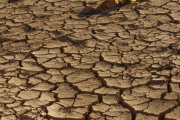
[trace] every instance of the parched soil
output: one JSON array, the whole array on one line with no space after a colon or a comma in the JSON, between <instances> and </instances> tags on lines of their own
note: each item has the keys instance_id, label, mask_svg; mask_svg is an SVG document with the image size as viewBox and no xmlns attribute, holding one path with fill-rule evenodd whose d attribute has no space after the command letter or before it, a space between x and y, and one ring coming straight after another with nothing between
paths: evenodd
<instances>
[{"instance_id":1,"label":"parched soil","mask_svg":"<svg viewBox=\"0 0 180 120\"><path fill-rule=\"evenodd\" d=\"M180 120L180 20L180 0L146 0L133 4L129 3L117 6L112 9L102 10L96 13L89 15L80 13L84 8L90 6L94 7L98 4L99 0L0 0L0 120Z\"/></svg>"}]
</instances>

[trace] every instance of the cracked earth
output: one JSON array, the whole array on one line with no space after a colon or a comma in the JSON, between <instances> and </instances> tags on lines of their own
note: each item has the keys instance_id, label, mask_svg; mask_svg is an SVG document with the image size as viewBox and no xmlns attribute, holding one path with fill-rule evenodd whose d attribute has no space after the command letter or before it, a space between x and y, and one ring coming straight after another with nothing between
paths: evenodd
<instances>
[{"instance_id":1,"label":"cracked earth","mask_svg":"<svg viewBox=\"0 0 180 120\"><path fill-rule=\"evenodd\" d=\"M95 7L99 2L99 0L0 0L0 119L3 120L99 120L180 120L180 20L180 0L145 0L137 3L121 5L89 15L80 13L84 8L90 6Z\"/></svg>"}]
</instances>

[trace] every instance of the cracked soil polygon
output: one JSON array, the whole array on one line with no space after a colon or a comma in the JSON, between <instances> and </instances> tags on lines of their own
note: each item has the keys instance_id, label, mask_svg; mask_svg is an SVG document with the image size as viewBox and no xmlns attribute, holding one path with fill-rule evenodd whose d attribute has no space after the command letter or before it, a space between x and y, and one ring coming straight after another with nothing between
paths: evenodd
<instances>
[{"instance_id":1,"label":"cracked soil polygon","mask_svg":"<svg viewBox=\"0 0 180 120\"><path fill-rule=\"evenodd\" d=\"M85 14L91 7L95 7L99 2L99 0L4 0L0 0L0 120L87 120L178 120L180 117L180 55L180 21L179 12L180 0L141 0L140 2L118 5L111 9L96 10L89 14Z\"/></svg>"}]
</instances>

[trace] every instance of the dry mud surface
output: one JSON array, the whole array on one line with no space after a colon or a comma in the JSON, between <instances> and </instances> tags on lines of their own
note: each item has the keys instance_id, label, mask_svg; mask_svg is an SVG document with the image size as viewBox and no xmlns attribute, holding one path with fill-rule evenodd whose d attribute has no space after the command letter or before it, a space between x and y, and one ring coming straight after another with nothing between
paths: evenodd
<instances>
[{"instance_id":1,"label":"dry mud surface","mask_svg":"<svg viewBox=\"0 0 180 120\"><path fill-rule=\"evenodd\" d=\"M99 120L180 120L180 20L180 0L155 0L143 1L136 4L128 3L124 5L120 5L112 9L104 10L91 15L84 15L79 13L87 6L96 6L100 0L13 0L0 0L0 119L3 120Z\"/></svg>"}]
</instances>

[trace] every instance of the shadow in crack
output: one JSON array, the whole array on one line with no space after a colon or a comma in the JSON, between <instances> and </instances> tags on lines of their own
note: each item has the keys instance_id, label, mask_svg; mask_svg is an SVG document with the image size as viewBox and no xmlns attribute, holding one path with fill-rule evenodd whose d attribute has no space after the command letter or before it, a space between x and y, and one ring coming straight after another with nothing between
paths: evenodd
<instances>
[{"instance_id":1,"label":"shadow in crack","mask_svg":"<svg viewBox=\"0 0 180 120\"><path fill-rule=\"evenodd\" d=\"M21 0L10 0L7 2L12 3L14 3L19 1Z\"/></svg>"},{"instance_id":2,"label":"shadow in crack","mask_svg":"<svg viewBox=\"0 0 180 120\"><path fill-rule=\"evenodd\" d=\"M91 6L86 6L86 2L84 2L84 4L85 8L82 10L78 16L80 19L82 15L81 14L85 15L89 15L101 13L103 14L105 14L103 13L108 14L113 11L119 10L119 7L121 7L128 3L128 2L124 4L114 5L116 4L114 0L104 0L99 3L98 4L96 7L97 8L95 8ZM112 7L113 6L115 7Z\"/></svg>"},{"instance_id":3,"label":"shadow in crack","mask_svg":"<svg viewBox=\"0 0 180 120\"><path fill-rule=\"evenodd\" d=\"M88 15L93 14L100 12L94 8L90 6L88 6L84 8L81 12L81 14L82 14Z\"/></svg>"},{"instance_id":4,"label":"shadow in crack","mask_svg":"<svg viewBox=\"0 0 180 120\"><path fill-rule=\"evenodd\" d=\"M119 7L117 6L115 7L110 9L96 10L92 7L87 7L82 10L81 13L78 14L77 17L82 18L91 16L96 15L98 15L97 18L101 17L106 16L110 13L114 11L120 10L119 9Z\"/></svg>"},{"instance_id":5,"label":"shadow in crack","mask_svg":"<svg viewBox=\"0 0 180 120\"><path fill-rule=\"evenodd\" d=\"M115 7L110 9L97 10L92 7L89 6L88 7L86 7L81 11L81 13L78 15L78 17L81 17L83 13L83 15L92 15L97 13L102 13L103 14L103 13L109 14L111 12L113 11L119 10L119 7L118 6L120 6L119 4L118 6ZM121 6L122 6L122 5Z\"/></svg>"},{"instance_id":6,"label":"shadow in crack","mask_svg":"<svg viewBox=\"0 0 180 120\"><path fill-rule=\"evenodd\" d=\"M80 18L82 18L86 15L91 15L100 13L101 15L97 17L103 17L105 13L106 14L110 14L108 13L119 10L120 8L126 5L131 4L136 4L136 2L132 3L128 1L129 2L127 2L123 4L119 4L115 6L112 8L107 9L97 10L95 8L91 7L92 6L86 6L86 3L85 3L84 7L85 5L86 7L80 12L80 14L76 15ZM137 0L137 2L146 2L150 0L148 0Z\"/></svg>"}]
</instances>

